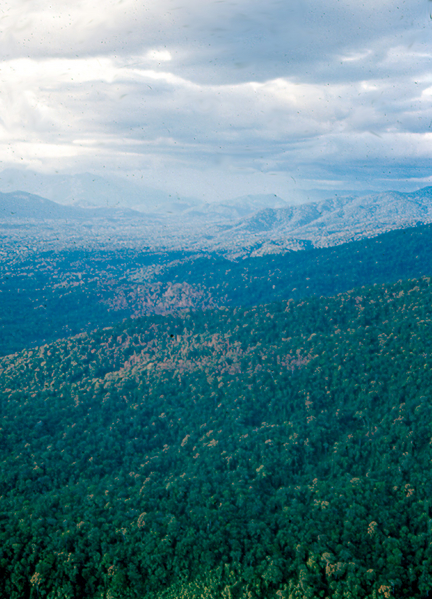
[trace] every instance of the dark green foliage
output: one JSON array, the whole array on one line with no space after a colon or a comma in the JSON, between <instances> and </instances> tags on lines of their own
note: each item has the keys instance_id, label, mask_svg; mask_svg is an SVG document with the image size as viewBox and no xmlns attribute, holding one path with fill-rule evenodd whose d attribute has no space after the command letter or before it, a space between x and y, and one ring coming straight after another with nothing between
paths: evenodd
<instances>
[{"instance_id":1,"label":"dark green foliage","mask_svg":"<svg viewBox=\"0 0 432 599\"><path fill-rule=\"evenodd\" d=\"M371 239L354 242L336 247L231 261L214 254L182 252L154 253L145 248L139 250L128 248L112 251L97 249L32 252L11 262L9 256L0 268L1 275L0 296L0 356L19 350L115 323L125 317L172 312L186 308L202 310L224 305L253 305L274 301L340 293L361 285L389 282L432 274L432 225L396 231Z\"/></svg>"},{"instance_id":2,"label":"dark green foliage","mask_svg":"<svg viewBox=\"0 0 432 599\"><path fill-rule=\"evenodd\" d=\"M365 288L331 298L318 298L171 316L152 316L20 353L1 359L0 504L0 596L15 599L26 597L127 598L345 598L425 597L432 588L431 440L432 436L432 284L426 279Z\"/></svg>"}]
</instances>

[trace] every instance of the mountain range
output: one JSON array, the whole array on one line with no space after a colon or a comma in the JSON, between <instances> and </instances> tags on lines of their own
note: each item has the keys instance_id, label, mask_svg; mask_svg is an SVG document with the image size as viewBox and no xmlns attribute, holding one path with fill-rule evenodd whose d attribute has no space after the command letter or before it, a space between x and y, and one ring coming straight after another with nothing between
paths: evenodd
<instances>
[{"instance_id":1,"label":"mountain range","mask_svg":"<svg viewBox=\"0 0 432 599\"><path fill-rule=\"evenodd\" d=\"M190 240L197 248L201 244L208 249L220 249L231 246L238 248L257 246L251 250L256 255L310 247L323 247L372 236L394 229L432 222L432 188L428 187L407 193L392 191L362 195L329 192L329 198L298 204L287 201L274 194L251 194L218 202L207 203L195 198L174 196L166 192L143 186L134 181L112 176L105 177L84 173L73 175L50 175L8 168L0 173L0 189L9 190L0 194L0 218L28 218L42 220L73 219L129 219L139 224L143 214L162 220L178 218L190 233ZM318 197L324 190L311 190L310 197ZM170 226L168 235L176 237L175 227ZM168 236L167 230L160 230L159 236ZM17 184L26 192L17 190Z\"/></svg>"},{"instance_id":2,"label":"mountain range","mask_svg":"<svg viewBox=\"0 0 432 599\"><path fill-rule=\"evenodd\" d=\"M248 238L255 236L273 239L284 237L312 242L316 246L325 245L378 234L393 229L432 222L432 187L426 187L414 192L406 193L391 191L357 197L352 196L334 197L325 200L297 205L291 205L274 194L248 195L218 203L201 203L197 200L184 199L176 201L165 198L160 200L159 204L136 204L136 198L119 201L116 206L96 207L88 205L64 204L23 191L0 193L0 217L57 219L62 218L128 218L135 218L145 214L167 218L171 213L191 223L217 220L225 222L229 226L218 233L221 240L230 237Z\"/></svg>"},{"instance_id":3,"label":"mountain range","mask_svg":"<svg viewBox=\"0 0 432 599\"><path fill-rule=\"evenodd\" d=\"M43 197L59 204L84 208L126 208L149 214L155 214L163 216L186 214L191 217L200 216L234 219L249 215L260 209L286 207L288 204L274 194L265 194L249 195L221 202L207 203L196 198L181 196L139 184L133 180L113 176L103 177L88 173L83 173L72 175L51 175L15 169L6 169L0 173L0 190L4 193L13 193L19 190L25 190L32 194Z\"/></svg>"},{"instance_id":4,"label":"mountain range","mask_svg":"<svg viewBox=\"0 0 432 599\"><path fill-rule=\"evenodd\" d=\"M139 186L133 181L113 176L103 177L89 173L81 173L73 175L61 174L50 175L31 171L24 171L17 169L5 169L0 174L0 190L5 193L20 190L25 190L33 194L47 198L60 204L77 206L87 208L103 207L108 208L131 208L135 206L143 206L150 212L162 203L171 201L170 195L160 190Z\"/></svg>"},{"instance_id":5,"label":"mountain range","mask_svg":"<svg viewBox=\"0 0 432 599\"><path fill-rule=\"evenodd\" d=\"M415 192L405 193L392 191L357 197L350 196L334 198L302 205L260 210L248 217L242 219L221 235L227 237L241 239L259 238L276 239L286 238L311 242L313 246L320 247L342 243L366 237L370 237L397 228L403 228L432 222L432 187L426 187Z\"/></svg>"}]
</instances>

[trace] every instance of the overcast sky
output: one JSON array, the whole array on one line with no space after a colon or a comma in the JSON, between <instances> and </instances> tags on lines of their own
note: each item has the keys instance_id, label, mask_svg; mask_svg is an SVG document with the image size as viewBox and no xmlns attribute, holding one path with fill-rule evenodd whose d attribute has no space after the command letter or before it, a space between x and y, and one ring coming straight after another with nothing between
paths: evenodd
<instances>
[{"instance_id":1,"label":"overcast sky","mask_svg":"<svg viewBox=\"0 0 432 599\"><path fill-rule=\"evenodd\" d=\"M426 185L432 180L432 2L427 0L214 0L87 0L83 1L3 0L0 7L0 161L0 168L19 167L46 172L116 174L170 191L211 200L248 193L273 192L288 200L290 190L306 188L351 189L410 189Z\"/></svg>"}]
</instances>

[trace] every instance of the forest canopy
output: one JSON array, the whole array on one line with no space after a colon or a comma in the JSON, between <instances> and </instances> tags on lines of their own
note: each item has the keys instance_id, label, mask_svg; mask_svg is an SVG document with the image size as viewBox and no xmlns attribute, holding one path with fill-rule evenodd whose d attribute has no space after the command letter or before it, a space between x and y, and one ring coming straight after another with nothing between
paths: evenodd
<instances>
[{"instance_id":1,"label":"forest canopy","mask_svg":"<svg viewBox=\"0 0 432 599\"><path fill-rule=\"evenodd\" d=\"M215 252L159 251L144 246L111 248L96 244L88 247L77 246L51 249L37 245L33 248L15 246L7 248L0 260L0 356L51 342L57 339L113 325L125 318L182 311L186 309L205 310L225 306L255 305L277 301L323 295L330 296L364 285L387 283L428 275L432 272L432 224L387 233L379 236L334 247L237 259L229 259Z\"/></svg>"},{"instance_id":2,"label":"forest canopy","mask_svg":"<svg viewBox=\"0 0 432 599\"><path fill-rule=\"evenodd\" d=\"M432 587L431 517L432 361L432 287L429 277L392 284L360 288L337 296L284 301L254 307L230 308L130 320L111 328L83 334L4 357L0 362L1 413L0 448L0 593L2 597L126 598L298 598L424 597Z\"/></svg>"}]
</instances>

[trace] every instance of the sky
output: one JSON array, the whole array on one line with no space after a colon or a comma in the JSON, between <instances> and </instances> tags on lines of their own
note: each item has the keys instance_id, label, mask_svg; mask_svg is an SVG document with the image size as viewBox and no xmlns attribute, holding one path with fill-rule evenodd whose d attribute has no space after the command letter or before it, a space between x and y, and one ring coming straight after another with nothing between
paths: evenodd
<instances>
[{"instance_id":1,"label":"sky","mask_svg":"<svg viewBox=\"0 0 432 599\"><path fill-rule=\"evenodd\" d=\"M276 193L285 199L300 189L390 189L409 190L432 184L432 6L431 0L148 0L74 0L3 0L0 7L0 169L17 168L50 174L91 172L106 177L115 175L151 187L211 201L249 193Z\"/></svg>"}]
</instances>

